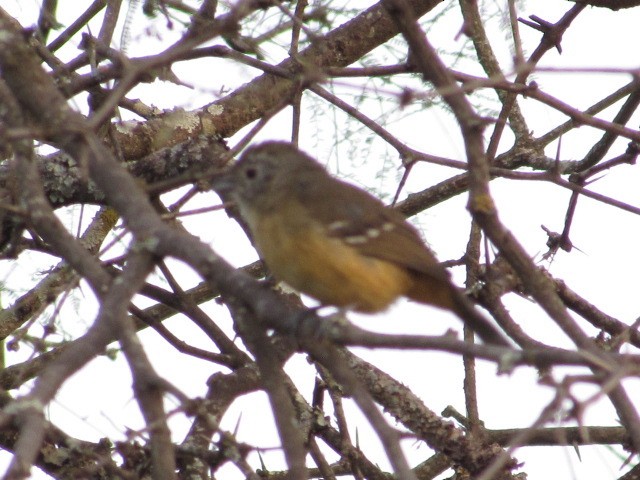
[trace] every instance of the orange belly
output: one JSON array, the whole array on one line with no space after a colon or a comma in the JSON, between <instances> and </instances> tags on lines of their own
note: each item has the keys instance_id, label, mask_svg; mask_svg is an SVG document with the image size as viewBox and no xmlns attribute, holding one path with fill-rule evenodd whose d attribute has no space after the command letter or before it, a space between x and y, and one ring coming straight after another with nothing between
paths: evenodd
<instances>
[{"instance_id":1,"label":"orange belly","mask_svg":"<svg viewBox=\"0 0 640 480\"><path fill-rule=\"evenodd\" d=\"M359 254L355 248L346 244L338 239L326 236L325 232L314 228L293 228L283 225L269 217L261 218L255 238L261 240L256 242L256 246L267 265L275 277L324 304L347 308L364 312L376 312L384 309L400 296L405 295L411 285L411 279L407 271L392 263Z\"/></svg>"}]
</instances>

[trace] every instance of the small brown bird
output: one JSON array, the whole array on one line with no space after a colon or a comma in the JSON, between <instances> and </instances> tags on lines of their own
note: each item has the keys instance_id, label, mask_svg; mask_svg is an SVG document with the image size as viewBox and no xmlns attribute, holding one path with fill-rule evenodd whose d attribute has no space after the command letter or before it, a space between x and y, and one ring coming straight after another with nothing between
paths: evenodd
<instances>
[{"instance_id":1,"label":"small brown bird","mask_svg":"<svg viewBox=\"0 0 640 480\"><path fill-rule=\"evenodd\" d=\"M453 311L475 331L484 342L509 347L509 342L474 306L461 290L452 283L448 273L402 215L365 191L331 176L319 163L290 143L270 141L248 148L231 170L227 179L231 197L236 203L252 234L255 247L274 276L324 304L370 313L382 311L400 296Z\"/></svg>"}]
</instances>

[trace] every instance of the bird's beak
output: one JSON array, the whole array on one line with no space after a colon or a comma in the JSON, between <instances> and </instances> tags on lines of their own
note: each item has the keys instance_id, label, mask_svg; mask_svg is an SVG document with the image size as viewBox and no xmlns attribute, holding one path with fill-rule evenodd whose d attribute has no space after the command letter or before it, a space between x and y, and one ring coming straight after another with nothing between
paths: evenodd
<instances>
[{"instance_id":1,"label":"bird's beak","mask_svg":"<svg viewBox=\"0 0 640 480\"><path fill-rule=\"evenodd\" d=\"M227 170L215 175L210 178L211 188L218 193L222 195L229 195L233 190L235 186L235 181L234 176L230 170Z\"/></svg>"}]
</instances>

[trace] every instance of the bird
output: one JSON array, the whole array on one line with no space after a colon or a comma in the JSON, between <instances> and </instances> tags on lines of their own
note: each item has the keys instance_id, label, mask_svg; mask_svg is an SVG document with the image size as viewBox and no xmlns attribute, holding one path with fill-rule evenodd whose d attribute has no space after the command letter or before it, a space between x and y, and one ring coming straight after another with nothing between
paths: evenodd
<instances>
[{"instance_id":1,"label":"bird","mask_svg":"<svg viewBox=\"0 0 640 480\"><path fill-rule=\"evenodd\" d=\"M249 230L254 246L274 277L325 305L358 312L373 313L384 311L400 297L452 311L465 322L487 344L510 347L508 340L476 307L460 288L453 283L447 270L442 266L416 230L403 215L366 191L331 175L320 163L290 142L267 141L247 148L219 184L236 205Z\"/></svg>"}]
</instances>

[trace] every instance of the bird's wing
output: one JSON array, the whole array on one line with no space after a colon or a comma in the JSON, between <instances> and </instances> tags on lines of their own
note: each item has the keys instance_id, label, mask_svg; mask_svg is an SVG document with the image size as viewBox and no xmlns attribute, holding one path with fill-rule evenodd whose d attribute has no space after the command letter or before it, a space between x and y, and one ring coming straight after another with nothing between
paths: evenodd
<instances>
[{"instance_id":1,"label":"bird's wing","mask_svg":"<svg viewBox=\"0 0 640 480\"><path fill-rule=\"evenodd\" d=\"M449 282L448 272L439 264L435 256L425 244L418 233L400 213L386 206L378 199L363 190L342 181L331 182L331 191L322 191L315 185L311 183L299 190L301 195L305 196L303 203L310 209L309 215L320 220L325 226L328 234L333 237L341 238L348 244L367 256L392 262L418 273ZM326 196L333 198L331 209L326 208Z\"/></svg>"}]
</instances>

